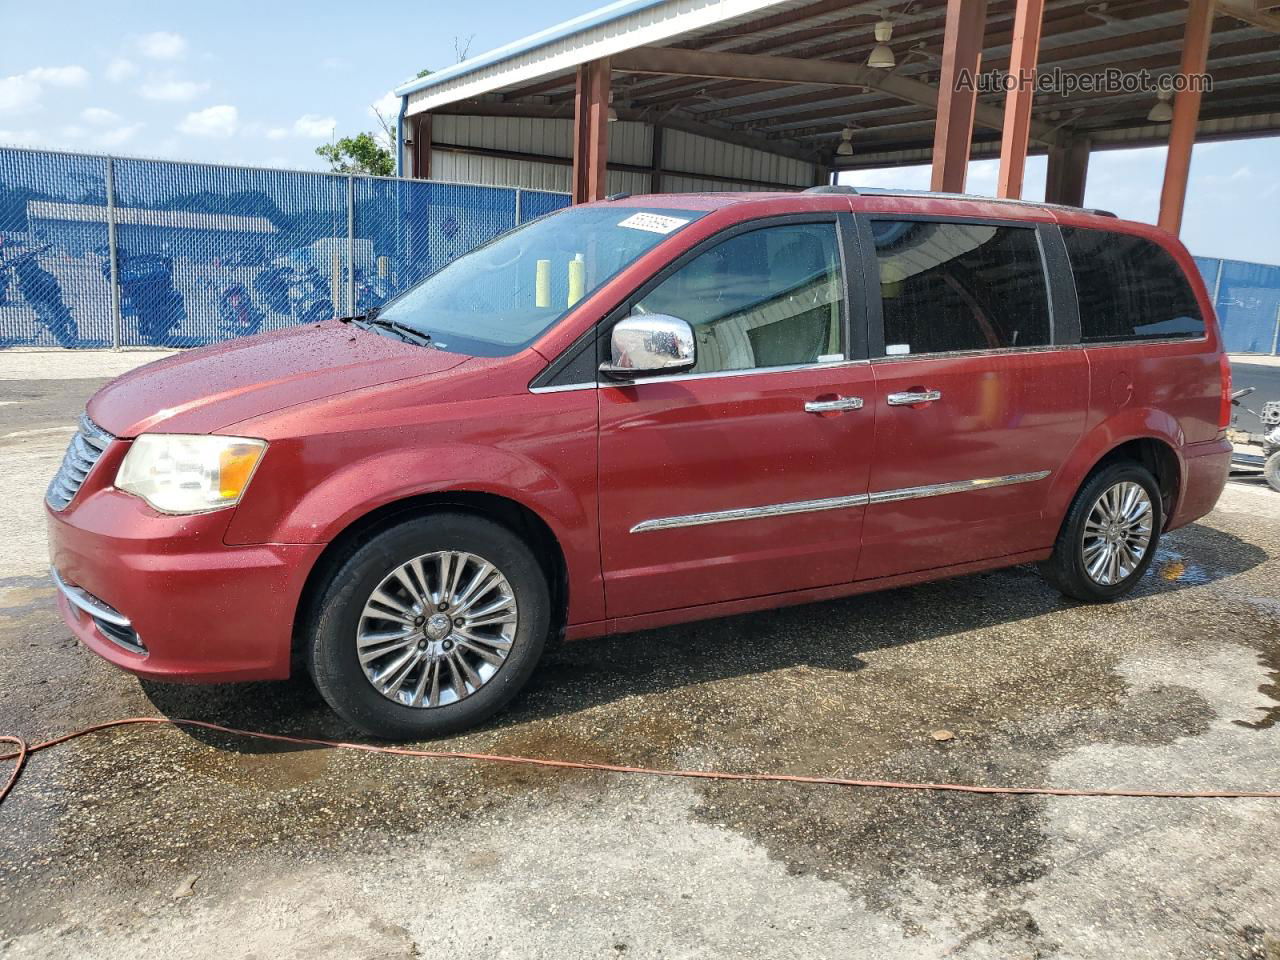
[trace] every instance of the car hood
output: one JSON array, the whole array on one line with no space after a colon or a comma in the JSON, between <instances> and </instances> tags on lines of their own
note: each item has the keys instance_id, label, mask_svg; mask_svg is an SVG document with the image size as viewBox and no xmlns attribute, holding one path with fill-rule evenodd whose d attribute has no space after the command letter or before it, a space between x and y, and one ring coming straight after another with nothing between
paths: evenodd
<instances>
[{"instance_id":1,"label":"car hood","mask_svg":"<svg viewBox=\"0 0 1280 960\"><path fill-rule=\"evenodd\" d=\"M189 351L143 366L111 382L94 396L87 407L90 418L115 436L132 437L144 432L206 433L276 410L388 382L444 372L462 363L466 357L408 343L333 320Z\"/></svg>"}]
</instances>

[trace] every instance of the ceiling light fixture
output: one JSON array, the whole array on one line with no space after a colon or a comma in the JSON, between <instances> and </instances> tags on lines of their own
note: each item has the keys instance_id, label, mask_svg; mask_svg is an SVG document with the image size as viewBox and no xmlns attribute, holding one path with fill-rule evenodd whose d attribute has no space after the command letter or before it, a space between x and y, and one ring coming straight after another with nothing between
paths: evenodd
<instances>
[{"instance_id":1,"label":"ceiling light fixture","mask_svg":"<svg viewBox=\"0 0 1280 960\"><path fill-rule=\"evenodd\" d=\"M888 43L892 36L893 22L883 19L875 24L874 33L877 43L870 53L867 62L868 67L880 69L889 69L894 67L896 63L894 54Z\"/></svg>"},{"instance_id":2,"label":"ceiling light fixture","mask_svg":"<svg viewBox=\"0 0 1280 960\"><path fill-rule=\"evenodd\" d=\"M618 122L618 115L616 110L613 105L614 97L613 91L611 89L608 99L608 105L606 117L608 123Z\"/></svg>"},{"instance_id":3,"label":"ceiling light fixture","mask_svg":"<svg viewBox=\"0 0 1280 960\"><path fill-rule=\"evenodd\" d=\"M852 156L854 152L851 141L854 133L854 128L850 125L846 125L842 130L840 135L841 140L835 151L837 156Z\"/></svg>"},{"instance_id":4,"label":"ceiling light fixture","mask_svg":"<svg viewBox=\"0 0 1280 960\"><path fill-rule=\"evenodd\" d=\"M1148 120L1155 123L1167 123L1172 121L1173 111L1170 101L1173 93L1167 90L1160 90L1157 94L1157 101L1152 107L1147 116Z\"/></svg>"}]
</instances>

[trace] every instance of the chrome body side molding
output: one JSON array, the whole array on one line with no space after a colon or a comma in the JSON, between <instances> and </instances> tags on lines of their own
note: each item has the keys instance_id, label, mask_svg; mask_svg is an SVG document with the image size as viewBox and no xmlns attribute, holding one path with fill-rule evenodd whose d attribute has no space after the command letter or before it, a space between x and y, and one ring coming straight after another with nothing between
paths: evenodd
<instances>
[{"instance_id":1,"label":"chrome body side molding","mask_svg":"<svg viewBox=\"0 0 1280 960\"><path fill-rule=\"evenodd\" d=\"M870 495L871 504L937 496L1037 481L1049 476L1050 470L1041 471L996 477L927 485L877 492Z\"/></svg>"},{"instance_id":2,"label":"chrome body side molding","mask_svg":"<svg viewBox=\"0 0 1280 960\"><path fill-rule=\"evenodd\" d=\"M866 493L839 497L804 501L797 501L758 507L744 508L647 520L635 525L629 532L636 533L664 529L702 525L785 515L847 508L867 505L870 499Z\"/></svg>"},{"instance_id":3,"label":"chrome body side molding","mask_svg":"<svg viewBox=\"0 0 1280 960\"><path fill-rule=\"evenodd\" d=\"M631 534L659 530L839 509L937 496L1038 481L1050 476L1050 470L936 484L830 498L793 502L661 518L642 521L631 528Z\"/></svg>"}]
</instances>

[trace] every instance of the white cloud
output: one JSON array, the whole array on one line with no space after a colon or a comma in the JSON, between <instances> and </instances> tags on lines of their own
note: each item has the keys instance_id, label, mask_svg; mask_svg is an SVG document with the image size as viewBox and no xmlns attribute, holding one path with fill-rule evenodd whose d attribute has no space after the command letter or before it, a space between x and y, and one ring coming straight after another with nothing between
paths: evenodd
<instances>
[{"instance_id":1,"label":"white cloud","mask_svg":"<svg viewBox=\"0 0 1280 960\"><path fill-rule=\"evenodd\" d=\"M90 76L88 71L78 64L58 67L37 67L29 71L26 76L37 83L42 85L63 88L70 88L83 87L89 82Z\"/></svg>"},{"instance_id":2,"label":"white cloud","mask_svg":"<svg viewBox=\"0 0 1280 960\"><path fill-rule=\"evenodd\" d=\"M372 112L394 123L399 113L401 100L394 93L389 91L376 101L371 108Z\"/></svg>"},{"instance_id":3,"label":"white cloud","mask_svg":"<svg viewBox=\"0 0 1280 960\"><path fill-rule=\"evenodd\" d=\"M144 125L140 122L116 127L103 132L95 138L97 144L103 148L111 148L120 146L133 138Z\"/></svg>"},{"instance_id":4,"label":"white cloud","mask_svg":"<svg viewBox=\"0 0 1280 960\"><path fill-rule=\"evenodd\" d=\"M0 113L17 113L29 111L38 105L41 93L41 85L27 75L15 75L0 79Z\"/></svg>"},{"instance_id":5,"label":"white cloud","mask_svg":"<svg viewBox=\"0 0 1280 960\"><path fill-rule=\"evenodd\" d=\"M130 60L123 58L116 58L109 63L105 71L108 79L113 82L121 82L135 76L138 72L138 67Z\"/></svg>"},{"instance_id":6,"label":"white cloud","mask_svg":"<svg viewBox=\"0 0 1280 960\"><path fill-rule=\"evenodd\" d=\"M151 59L168 60L173 60L181 58L187 50L187 40L180 34L162 31L157 31L139 37L137 43L138 48L143 55Z\"/></svg>"},{"instance_id":7,"label":"white cloud","mask_svg":"<svg viewBox=\"0 0 1280 960\"><path fill-rule=\"evenodd\" d=\"M4 144L20 146L36 146L43 145L45 140L44 136L34 129L0 129L0 144Z\"/></svg>"},{"instance_id":8,"label":"white cloud","mask_svg":"<svg viewBox=\"0 0 1280 960\"><path fill-rule=\"evenodd\" d=\"M297 137L314 140L331 137L337 122L333 116L308 114L301 117L288 127L280 126L268 128L261 133L269 140L278 141L293 137ZM255 132L246 127L244 133Z\"/></svg>"},{"instance_id":9,"label":"white cloud","mask_svg":"<svg viewBox=\"0 0 1280 960\"><path fill-rule=\"evenodd\" d=\"M170 79L152 79L142 85L139 89L139 93L146 99L164 102L184 102L194 99L209 89L209 83Z\"/></svg>"},{"instance_id":10,"label":"white cloud","mask_svg":"<svg viewBox=\"0 0 1280 960\"><path fill-rule=\"evenodd\" d=\"M328 137L333 131L337 121L331 116L324 116L308 114L299 118L293 125L294 132L301 137L311 138Z\"/></svg>"},{"instance_id":11,"label":"white cloud","mask_svg":"<svg viewBox=\"0 0 1280 960\"><path fill-rule=\"evenodd\" d=\"M66 139L79 139L83 137L85 133L83 128L76 125L68 125L62 127L60 131L61 136Z\"/></svg>"},{"instance_id":12,"label":"white cloud","mask_svg":"<svg viewBox=\"0 0 1280 960\"><path fill-rule=\"evenodd\" d=\"M67 88L84 86L89 80L89 72L81 66L70 65L58 67L36 67L22 74L11 75L0 80L0 113L18 113L30 111L38 106L42 92L47 87Z\"/></svg>"},{"instance_id":13,"label":"white cloud","mask_svg":"<svg viewBox=\"0 0 1280 960\"><path fill-rule=\"evenodd\" d=\"M87 123L99 126L104 126L117 123L120 119L119 115L110 110L99 107L90 107L85 109L81 113L81 119Z\"/></svg>"},{"instance_id":14,"label":"white cloud","mask_svg":"<svg viewBox=\"0 0 1280 960\"><path fill-rule=\"evenodd\" d=\"M238 109L231 105L217 105L190 113L176 126L179 132L194 136L224 138L234 135L238 126Z\"/></svg>"}]
</instances>

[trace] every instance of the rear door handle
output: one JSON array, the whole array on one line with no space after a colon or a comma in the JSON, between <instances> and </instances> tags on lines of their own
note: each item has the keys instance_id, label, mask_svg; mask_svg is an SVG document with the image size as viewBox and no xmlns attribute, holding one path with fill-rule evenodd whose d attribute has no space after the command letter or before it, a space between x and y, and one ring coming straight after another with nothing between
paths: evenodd
<instances>
[{"instance_id":1,"label":"rear door handle","mask_svg":"<svg viewBox=\"0 0 1280 960\"><path fill-rule=\"evenodd\" d=\"M811 413L821 413L845 411L862 409L864 400L860 397L837 397L836 399L827 401L807 401L804 406L805 411Z\"/></svg>"},{"instance_id":2,"label":"rear door handle","mask_svg":"<svg viewBox=\"0 0 1280 960\"><path fill-rule=\"evenodd\" d=\"M924 390L922 391L915 391L892 393L887 396L887 404L896 406L920 404L940 400L942 395L940 390Z\"/></svg>"}]
</instances>

